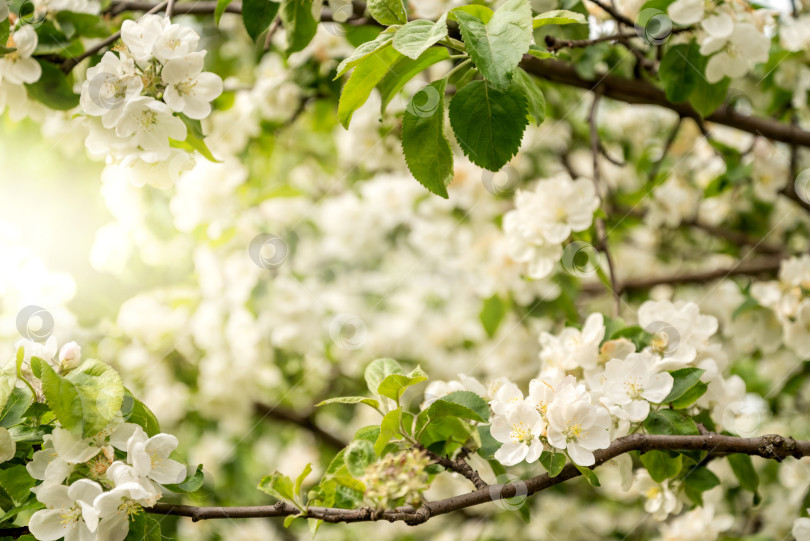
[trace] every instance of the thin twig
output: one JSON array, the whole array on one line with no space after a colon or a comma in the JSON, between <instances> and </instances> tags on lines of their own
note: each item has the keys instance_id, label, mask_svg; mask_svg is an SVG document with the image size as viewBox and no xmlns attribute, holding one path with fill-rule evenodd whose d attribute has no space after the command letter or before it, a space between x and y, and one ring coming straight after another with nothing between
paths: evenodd
<instances>
[{"instance_id":1,"label":"thin twig","mask_svg":"<svg viewBox=\"0 0 810 541\"><path fill-rule=\"evenodd\" d=\"M604 253L608 266L610 288L614 298L613 316L618 317L621 305L620 292L617 287L617 279L615 265L608 243L606 226L603 218L599 217L594 220L598 249ZM588 118L590 129L590 140L593 163L593 173L592 177L596 194L599 200L600 209L604 202L601 192L601 184L599 162L600 150L600 142L596 120L601 93L597 90L594 94L593 103Z\"/></svg>"},{"instance_id":2,"label":"thin twig","mask_svg":"<svg viewBox=\"0 0 810 541\"><path fill-rule=\"evenodd\" d=\"M347 443L337 436L327 431L318 425L315 421L312 413L303 415L282 407L276 406L272 407L265 404L258 403L254 405L255 412L260 416L279 421L296 425L310 432L317 439L335 449L339 450L346 447Z\"/></svg>"}]
</instances>

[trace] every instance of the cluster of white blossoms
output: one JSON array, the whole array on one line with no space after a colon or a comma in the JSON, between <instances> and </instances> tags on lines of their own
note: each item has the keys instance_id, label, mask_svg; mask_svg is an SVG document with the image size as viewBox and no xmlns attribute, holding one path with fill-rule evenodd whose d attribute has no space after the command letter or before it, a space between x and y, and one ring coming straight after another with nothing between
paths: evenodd
<instances>
[{"instance_id":1,"label":"cluster of white blossoms","mask_svg":"<svg viewBox=\"0 0 810 541\"><path fill-rule=\"evenodd\" d=\"M149 437L138 424L122 423L107 428L91 438L84 438L57 426L51 435L45 435L42 449L34 453L33 460L26 465L29 475L42 482L32 489L45 508L33 514L29 523L30 532L38 539L94 540L121 541L127 537L131 516L156 503L163 495L165 485L181 483L185 478L187 469L185 465L168 457L178 446L178 438L169 434L159 434ZM64 483L75 470L86 476L69 484ZM116 460L116 451L127 454L125 459Z\"/></svg>"},{"instance_id":2,"label":"cluster of white blossoms","mask_svg":"<svg viewBox=\"0 0 810 541\"><path fill-rule=\"evenodd\" d=\"M170 458L171 453L179 446L176 436L162 433L149 437L140 425L126 422L122 416L91 437L85 437L56 425L53 432L44 436L42 448L34 453L33 459L25 465L29 475L40 483L31 489L45 508L37 511L30 517L29 528L35 538L43 540L60 539L86 541L98 539L106 541L121 541L126 538L132 515L141 512L143 508L153 506L162 496L166 485L181 483L186 477L187 469L185 465ZM81 359L81 349L76 342L65 343L60 350L53 335L44 343L22 340L17 345L25 350L20 373L42 400L42 384L31 372L31 359L35 357L47 362L58 373L67 373L79 366ZM8 460L14 456L15 443L4 429L0 434L0 460Z\"/></svg>"},{"instance_id":3,"label":"cluster of white blossoms","mask_svg":"<svg viewBox=\"0 0 810 541\"><path fill-rule=\"evenodd\" d=\"M784 260L780 266L779 279L775 281L759 282L752 285L751 294L757 302L764 307L771 310L782 325L784 344L802 358L810 357L810 255L804 255Z\"/></svg>"},{"instance_id":4,"label":"cluster of white blossoms","mask_svg":"<svg viewBox=\"0 0 810 541\"><path fill-rule=\"evenodd\" d=\"M98 64L89 68L81 90L81 108L87 114L99 120L91 123L86 145L92 155L107 157L107 162L120 163L132 167L167 169L178 168L188 162L187 153L173 148L172 141L185 141L188 134L187 125L178 114L193 120L205 119L211 112L211 102L223 92L222 80L217 74L203 71L205 51L198 51L199 35L191 28L172 23L163 16L146 14L137 21L127 20L122 24L121 35L123 46L115 52L107 52Z\"/></svg>"},{"instance_id":5,"label":"cluster of white blossoms","mask_svg":"<svg viewBox=\"0 0 810 541\"><path fill-rule=\"evenodd\" d=\"M23 109L27 96L24 84L36 83L41 78L42 70L40 65L32 56L38 44L38 37L33 26L23 24L9 12L7 3L3 0L0 4L0 23L8 20L11 32L6 43L0 43L13 51L0 57L0 114L8 107L13 119L18 119L23 116Z\"/></svg>"},{"instance_id":6,"label":"cluster of white blossoms","mask_svg":"<svg viewBox=\"0 0 810 541\"><path fill-rule=\"evenodd\" d=\"M725 77L735 78L742 77L757 64L768 61L770 38L764 33L764 27L770 14L765 10L752 11L744 2L731 2L717 3L700 0L677 0L668 7L667 12L673 22L686 26L700 24L699 41L701 54L710 57L706 65L705 74L709 83L717 83Z\"/></svg>"},{"instance_id":7,"label":"cluster of white blossoms","mask_svg":"<svg viewBox=\"0 0 810 541\"><path fill-rule=\"evenodd\" d=\"M592 182L584 177L573 181L567 174L561 174L555 177L539 181L533 191L519 190L515 196L515 209L505 214L503 218L503 226L507 239L509 252L513 259L519 262L528 263L528 276L534 279L539 279L549 275L563 253L562 243L574 232L584 231L590 227L593 219L593 214L600 204Z\"/></svg>"},{"instance_id":8,"label":"cluster of white blossoms","mask_svg":"<svg viewBox=\"0 0 810 541\"><path fill-rule=\"evenodd\" d=\"M528 396L524 394L516 384L502 377L487 386L464 374L458 381L434 382L427 388L424 408L437 398L455 391L472 391L489 400L493 414L491 435L503 444L494 457L505 465L536 461L544 450L554 452L565 451L574 462L583 466L594 465L594 450L608 447L613 439L626 435L647 418L653 405L661 404L673 389L674 381L671 371L691 367L702 369L701 381L707 384L707 392L694 403L696 408L722 407L714 412L718 422L734 432L735 412L726 412L729 403L744 398L745 386L735 375L727 380L721 375L727 363L718 346L708 342L719 326L715 317L701 314L697 305L691 302L646 301L640 308L638 315L640 326L652 335L650 345L639 351L631 340L623 338L605 340L604 318L599 312L588 316L582 329L566 328L556 335L545 332L540 335L540 376L530 381ZM655 506L665 511L663 517L679 508L667 495Z\"/></svg>"}]
</instances>

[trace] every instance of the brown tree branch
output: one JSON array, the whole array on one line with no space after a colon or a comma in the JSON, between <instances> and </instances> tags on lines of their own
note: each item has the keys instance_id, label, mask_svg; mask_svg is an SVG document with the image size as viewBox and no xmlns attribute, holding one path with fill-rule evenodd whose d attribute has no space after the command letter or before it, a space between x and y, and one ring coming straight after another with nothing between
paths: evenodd
<instances>
[{"instance_id":1,"label":"brown tree branch","mask_svg":"<svg viewBox=\"0 0 810 541\"><path fill-rule=\"evenodd\" d=\"M443 466L446 470L450 470L458 473L472 482L476 489L483 489L489 486L481 477L479 473L466 461L466 450L455 459L451 459L437 454L425 448L420 446L435 463Z\"/></svg>"},{"instance_id":2,"label":"brown tree branch","mask_svg":"<svg viewBox=\"0 0 810 541\"><path fill-rule=\"evenodd\" d=\"M778 257L759 260L747 263L742 263L730 268L722 268L703 271L693 271L661 276L651 276L621 281L617 286L619 292L645 290L658 285L671 284L703 284L715 280L727 278L733 276L754 276L766 274L773 274L779 270L782 260ZM583 284L582 292L593 294L603 291L603 286L599 283Z\"/></svg>"},{"instance_id":3,"label":"brown tree branch","mask_svg":"<svg viewBox=\"0 0 810 541\"><path fill-rule=\"evenodd\" d=\"M440 500L426 502L417 509L404 507L392 510L360 509L346 509L311 507L307 509L306 516L330 522L362 522L384 520L391 522L401 521L411 525L419 525L434 517L493 501L514 497L519 492L531 495L581 475L580 471L570 462L563 469L559 475L552 478L547 473L522 481L499 485L493 485L468 493ZM596 467L620 455L633 451L645 452L655 450L692 451L705 451L709 453L740 453L780 461L789 457L799 458L810 455L810 441L797 441L792 438L778 435L768 435L752 438L744 438L709 433L700 435L659 435L635 434L617 439L608 448L595 451ZM232 507L201 507L160 503L145 511L155 514L189 517L196 521L207 519L238 518L281 517L301 514L300 510L288 503L281 502L268 506Z\"/></svg>"},{"instance_id":4,"label":"brown tree branch","mask_svg":"<svg viewBox=\"0 0 810 541\"><path fill-rule=\"evenodd\" d=\"M688 102L674 103L667 100L663 90L644 80L628 79L610 74L599 76L598 80L586 80L578 74L572 64L556 60L542 60L530 55L524 55L521 67L533 75L557 83L593 91L597 86L601 89L603 96L632 104L642 104L655 105L672 110L681 116L699 120L700 116ZM793 125L766 118L739 114L732 107L722 106L704 119L713 122L765 137L772 140L804 147L810 147L810 132Z\"/></svg>"}]
</instances>

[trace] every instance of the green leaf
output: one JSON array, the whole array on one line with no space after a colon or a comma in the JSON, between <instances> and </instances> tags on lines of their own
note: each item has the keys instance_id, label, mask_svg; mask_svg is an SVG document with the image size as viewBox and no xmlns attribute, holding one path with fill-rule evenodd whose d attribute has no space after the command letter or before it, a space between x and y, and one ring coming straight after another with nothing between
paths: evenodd
<instances>
[{"instance_id":1,"label":"green leaf","mask_svg":"<svg viewBox=\"0 0 810 541\"><path fill-rule=\"evenodd\" d=\"M364 378L371 393L379 394L379 387L382 382L388 375L395 374L403 374L402 366L395 360L388 358L382 358L374 361L365 369Z\"/></svg>"},{"instance_id":2,"label":"green leaf","mask_svg":"<svg viewBox=\"0 0 810 541\"><path fill-rule=\"evenodd\" d=\"M640 455L640 460L654 481L660 483L668 479L675 477L681 471L682 465L682 455L675 453L671 454L666 451L653 450Z\"/></svg>"},{"instance_id":3,"label":"green leaf","mask_svg":"<svg viewBox=\"0 0 810 541\"><path fill-rule=\"evenodd\" d=\"M453 152L444 133L444 98L446 79L442 79L427 86L412 97L403 116L401 137L403 151L407 165L416 180L431 192L444 198L448 198L447 186L452 179L453 171Z\"/></svg>"},{"instance_id":4,"label":"green leaf","mask_svg":"<svg viewBox=\"0 0 810 541\"><path fill-rule=\"evenodd\" d=\"M122 415L127 422L134 423L142 427L148 436L152 437L160 432L159 422L153 412L144 404L135 398L130 391L125 389L125 393L122 405Z\"/></svg>"},{"instance_id":5,"label":"green leaf","mask_svg":"<svg viewBox=\"0 0 810 541\"><path fill-rule=\"evenodd\" d=\"M399 434L402 409L398 408L389 412L384 416L380 426L380 433L374 445L375 452L378 456L382 456L386 447L391 439Z\"/></svg>"},{"instance_id":6,"label":"green leaf","mask_svg":"<svg viewBox=\"0 0 810 541\"><path fill-rule=\"evenodd\" d=\"M696 88L698 81L704 78L703 69L705 61L699 52L699 47L696 41L692 40L689 44L678 44L670 47L662 58L659 69L659 76L664 86L667 98L673 102L682 102L687 100Z\"/></svg>"},{"instance_id":7,"label":"green leaf","mask_svg":"<svg viewBox=\"0 0 810 541\"><path fill-rule=\"evenodd\" d=\"M703 501L702 497L702 493L715 487L721 483L716 475L703 466L689 471L683 479L683 484L685 493L690 500L697 505L702 505Z\"/></svg>"},{"instance_id":8,"label":"green leaf","mask_svg":"<svg viewBox=\"0 0 810 541\"><path fill-rule=\"evenodd\" d=\"M567 10L555 10L546 12L534 17L532 25L534 29L544 26L549 25L587 24L587 20L585 16L579 13Z\"/></svg>"},{"instance_id":9,"label":"green leaf","mask_svg":"<svg viewBox=\"0 0 810 541\"><path fill-rule=\"evenodd\" d=\"M407 14L404 6L402 0L367 0L366 7L373 18L381 24L388 26L399 24L403 24L407 22Z\"/></svg>"},{"instance_id":10,"label":"green leaf","mask_svg":"<svg viewBox=\"0 0 810 541\"><path fill-rule=\"evenodd\" d=\"M103 38L109 36L111 32L103 20L96 15L66 11L58 11L56 14L56 19L61 29L69 38L75 35L92 38Z\"/></svg>"},{"instance_id":11,"label":"green leaf","mask_svg":"<svg viewBox=\"0 0 810 541\"><path fill-rule=\"evenodd\" d=\"M368 56L382 48L390 45L395 35L397 28L387 28L378 35L375 39L366 42L357 47L353 53L338 65L335 80L339 78L344 74L357 65Z\"/></svg>"},{"instance_id":12,"label":"green leaf","mask_svg":"<svg viewBox=\"0 0 810 541\"><path fill-rule=\"evenodd\" d=\"M587 467L577 465L577 464L572 462L576 468L587 480L590 485L598 487L600 483L596 474L594 471Z\"/></svg>"},{"instance_id":13,"label":"green leaf","mask_svg":"<svg viewBox=\"0 0 810 541\"><path fill-rule=\"evenodd\" d=\"M488 23L464 11L456 11L455 13L467 51L481 73L494 87L505 90L509 87L513 72L521 60L523 55L528 52L532 38L532 26L531 9L527 0L507 0L494 14Z\"/></svg>"},{"instance_id":14,"label":"green leaf","mask_svg":"<svg viewBox=\"0 0 810 541\"><path fill-rule=\"evenodd\" d=\"M503 445L491 436L490 427L489 425L483 425L478 427L479 434L479 438L481 441L481 446L477 452L481 457L487 460L492 460L495 452Z\"/></svg>"},{"instance_id":15,"label":"green leaf","mask_svg":"<svg viewBox=\"0 0 810 541\"><path fill-rule=\"evenodd\" d=\"M276 17L280 7L278 2L270 0L242 0L242 19L247 32L252 39L256 41L262 33L268 29L270 25ZM218 17L215 10L215 18L218 24L220 15L231 0L218 0L216 10L220 10L220 2L225 4L221 7L222 11Z\"/></svg>"},{"instance_id":16,"label":"green leaf","mask_svg":"<svg viewBox=\"0 0 810 541\"><path fill-rule=\"evenodd\" d=\"M71 79L60 70L56 65L38 58L36 59L42 69L42 74L40 78L37 82L30 84L25 84L29 97L44 104L51 109L60 110L69 110L79 105L79 95L74 93Z\"/></svg>"},{"instance_id":17,"label":"green leaf","mask_svg":"<svg viewBox=\"0 0 810 541\"><path fill-rule=\"evenodd\" d=\"M338 117L344 128L348 128L353 113L366 102L372 90L385 76L397 60L401 57L400 53L390 47L383 47L364 58L355 68L344 87L341 93L338 106Z\"/></svg>"},{"instance_id":18,"label":"green leaf","mask_svg":"<svg viewBox=\"0 0 810 541\"><path fill-rule=\"evenodd\" d=\"M385 377L378 387L378 393L394 400L398 401L407 388L427 380L429 376L418 366L407 375L397 374L391 374Z\"/></svg>"},{"instance_id":19,"label":"green leaf","mask_svg":"<svg viewBox=\"0 0 810 541\"><path fill-rule=\"evenodd\" d=\"M13 389L8 398L0 416L0 427L6 428L10 428L20 423L23 419L27 411L33 400L33 394L29 388L26 386Z\"/></svg>"},{"instance_id":20,"label":"green leaf","mask_svg":"<svg viewBox=\"0 0 810 541\"><path fill-rule=\"evenodd\" d=\"M484 300L482 309L479 315L479 318L488 336L492 338L495 334L506 313L506 305L496 293L494 295Z\"/></svg>"},{"instance_id":21,"label":"green leaf","mask_svg":"<svg viewBox=\"0 0 810 541\"><path fill-rule=\"evenodd\" d=\"M397 30L393 40L393 47L402 54L413 59L417 58L430 47L448 35L447 22L447 15L445 12L436 22L425 20L417 20L409 22Z\"/></svg>"},{"instance_id":22,"label":"green leaf","mask_svg":"<svg viewBox=\"0 0 810 541\"><path fill-rule=\"evenodd\" d=\"M650 413L643 423L644 429L650 434L673 435L698 435L699 431L694 421L681 411L671 410L667 409L658 412L652 411Z\"/></svg>"},{"instance_id":23,"label":"green leaf","mask_svg":"<svg viewBox=\"0 0 810 541\"><path fill-rule=\"evenodd\" d=\"M705 394L708 388L708 384L703 382L698 382L679 398L671 402L670 404L673 409L684 409L693 405L699 398Z\"/></svg>"},{"instance_id":24,"label":"green leaf","mask_svg":"<svg viewBox=\"0 0 810 541\"><path fill-rule=\"evenodd\" d=\"M498 90L485 81L473 81L459 90L450 103L449 116L452 128L461 148L474 164L492 171L497 171L513 157L519 148L527 123L528 104L526 97L519 87L513 86L505 91Z\"/></svg>"},{"instance_id":25,"label":"green leaf","mask_svg":"<svg viewBox=\"0 0 810 541\"><path fill-rule=\"evenodd\" d=\"M289 477L278 472L274 472L272 475L263 477L259 483L258 488L267 494L281 501L285 501L295 505L294 490L294 486L293 482Z\"/></svg>"},{"instance_id":26,"label":"green leaf","mask_svg":"<svg viewBox=\"0 0 810 541\"><path fill-rule=\"evenodd\" d=\"M344 460L345 464L350 474L355 477L361 477L364 473L369 464L374 463L377 459L377 455L375 451L374 444L366 440L355 440L345 449Z\"/></svg>"},{"instance_id":27,"label":"green leaf","mask_svg":"<svg viewBox=\"0 0 810 541\"><path fill-rule=\"evenodd\" d=\"M515 72L513 79L513 83L519 86L525 94L528 102L528 110L538 127L543 122L546 116L546 100L538 81L523 70L519 68Z\"/></svg>"},{"instance_id":28,"label":"green leaf","mask_svg":"<svg viewBox=\"0 0 810 541\"><path fill-rule=\"evenodd\" d=\"M439 399L434 401L428 409L430 419L445 415L450 415L479 422L485 422L489 420L490 410L488 403L476 393L469 391L455 391Z\"/></svg>"},{"instance_id":29,"label":"green leaf","mask_svg":"<svg viewBox=\"0 0 810 541\"><path fill-rule=\"evenodd\" d=\"M0 369L0 411L4 408L15 387L18 378L17 373L17 367L15 361L14 360L7 362L6 366Z\"/></svg>"},{"instance_id":30,"label":"green leaf","mask_svg":"<svg viewBox=\"0 0 810 541\"><path fill-rule=\"evenodd\" d=\"M281 9L281 19L287 34L287 53L290 54L304 49L310 42L316 34L318 22L313 16L313 0L282 0Z\"/></svg>"},{"instance_id":31,"label":"green leaf","mask_svg":"<svg viewBox=\"0 0 810 541\"><path fill-rule=\"evenodd\" d=\"M701 116L706 117L712 113L725 102L730 80L728 77L717 83L713 84L708 83L702 76L697 82L694 90L690 96L689 100L691 104Z\"/></svg>"},{"instance_id":32,"label":"green leaf","mask_svg":"<svg viewBox=\"0 0 810 541\"><path fill-rule=\"evenodd\" d=\"M705 371L702 369L690 367L677 370L670 372L674 380L673 387L670 392L662 402L666 404L674 401L684 395L690 389L699 382L700 378Z\"/></svg>"},{"instance_id":33,"label":"green leaf","mask_svg":"<svg viewBox=\"0 0 810 541\"><path fill-rule=\"evenodd\" d=\"M427 68L439 62L449 58L449 54L448 49L441 47L434 47L426 51L416 60L406 57L400 58L391 68L382 80L378 83L377 87L381 96L381 114L385 113L388 104L404 86L410 80L417 75L423 72Z\"/></svg>"},{"instance_id":34,"label":"green leaf","mask_svg":"<svg viewBox=\"0 0 810 541\"><path fill-rule=\"evenodd\" d=\"M475 427L457 417L451 416L445 416L430 420L423 428L418 438L419 443L439 454L449 456L472 439L477 450L481 445L479 434Z\"/></svg>"},{"instance_id":35,"label":"green leaf","mask_svg":"<svg viewBox=\"0 0 810 541\"><path fill-rule=\"evenodd\" d=\"M200 489L204 483L204 479L203 466L200 464L192 475L187 477L184 481L178 484L173 484L163 485L169 490L176 493L193 493Z\"/></svg>"},{"instance_id":36,"label":"green leaf","mask_svg":"<svg viewBox=\"0 0 810 541\"><path fill-rule=\"evenodd\" d=\"M759 485L759 476L754 468L750 455L736 453L728 455L729 463L742 488L751 492L756 493Z\"/></svg>"},{"instance_id":37,"label":"green leaf","mask_svg":"<svg viewBox=\"0 0 810 541\"><path fill-rule=\"evenodd\" d=\"M225 12L226 8L230 5L233 0L217 0L214 13L215 23L218 27L222 16ZM243 9L244 12L244 6Z\"/></svg>"},{"instance_id":38,"label":"green leaf","mask_svg":"<svg viewBox=\"0 0 810 541\"><path fill-rule=\"evenodd\" d=\"M315 405L315 407L318 407L331 404L352 404L363 403L377 409L379 408L379 402L375 399L359 396L353 396L349 397L336 397L325 400Z\"/></svg>"},{"instance_id":39,"label":"green leaf","mask_svg":"<svg viewBox=\"0 0 810 541\"><path fill-rule=\"evenodd\" d=\"M160 523L145 513L140 513L132 516L129 522L129 531L124 541L163 541L160 525Z\"/></svg>"},{"instance_id":40,"label":"green leaf","mask_svg":"<svg viewBox=\"0 0 810 541\"><path fill-rule=\"evenodd\" d=\"M38 482L30 476L25 466L21 465L15 465L6 469L0 470L0 487L9 495L16 505L21 505L28 500L31 495L30 489Z\"/></svg>"},{"instance_id":41,"label":"green leaf","mask_svg":"<svg viewBox=\"0 0 810 541\"><path fill-rule=\"evenodd\" d=\"M448 18L452 20L458 20L457 15L459 11L477 18L486 24L492 19L494 12L492 9L486 6L478 4L468 4L470 5L461 6L453 9L448 13Z\"/></svg>"},{"instance_id":42,"label":"green leaf","mask_svg":"<svg viewBox=\"0 0 810 541\"><path fill-rule=\"evenodd\" d=\"M296 479L294 489L294 493L299 503L303 507L302 485L305 480L309 475L312 471L312 466L309 462L303 470Z\"/></svg>"},{"instance_id":43,"label":"green leaf","mask_svg":"<svg viewBox=\"0 0 810 541\"><path fill-rule=\"evenodd\" d=\"M550 477L555 477L561 473L567 462L567 458L565 453L552 453L545 450L541 455L539 460L541 464L548 472Z\"/></svg>"},{"instance_id":44,"label":"green leaf","mask_svg":"<svg viewBox=\"0 0 810 541\"><path fill-rule=\"evenodd\" d=\"M117 372L102 362L90 359L64 377L60 376L46 363L42 363L42 376L43 392L54 414L65 429L81 433L86 437L93 436L103 429L120 414L124 395L124 387Z\"/></svg>"}]
</instances>

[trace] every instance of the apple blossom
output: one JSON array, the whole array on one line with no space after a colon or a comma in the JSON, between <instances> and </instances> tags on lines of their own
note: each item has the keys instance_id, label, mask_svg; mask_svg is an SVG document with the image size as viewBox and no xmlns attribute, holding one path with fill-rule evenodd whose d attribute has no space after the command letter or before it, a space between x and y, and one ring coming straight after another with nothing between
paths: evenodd
<instances>
[{"instance_id":1,"label":"apple blossom","mask_svg":"<svg viewBox=\"0 0 810 541\"><path fill-rule=\"evenodd\" d=\"M79 479L69 486L55 484L46 486L37 492L37 499L45 505L46 509L37 511L32 515L28 526L31 533L36 539L43 541L54 541L64 537L65 541L86 541L90 539L96 539L94 533L98 525L99 515L93 503L102 492L102 488L98 483L85 479Z\"/></svg>"},{"instance_id":2,"label":"apple blossom","mask_svg":"<svg viewBox=\"0 0 810 541\"><path fill-rule=\"evenodd\" d=\"M169 60L164 66L161 73L162 80L167 86L163 98L166 103L173 111L182 112L194 119L201 119L207 117L211 111L210 102L219 96L222 92L222 81L220 77L212 73L202 71L205 52L196 52L184 57Z\"/></svg>"},{"instance_id":3,"label":"apple blossom","mask_svg":"<svg viewBox=\"0 0 810 541\"><path fill-rule=\"evenodd\" d=\"M492 420L491 431L492 437L503 444L494 455L497 460L506 466L511 466L524 461L531 463L536 461L542 452L544 447L542 443L538 438L544 433L545 422L534 406L524 401L520 401L509 408L504 415L498 415Z\"/></svg>"},{"instance_id":4,"label":"apple blossom","mask_svg":"<svg viewBox=\"0 0 810 541\"><path fill-rule=\"evenodd\" d=\"M595 464L594 450L608 447L610 443L609 429L610 423L610 415L604 407L591 404L589 395L585 392L579 391L575 387L569 386L560 391L547 409L547 418L548 424L547 435L549 443L556 448L566 450L570 458L577 464L583 466L589 466Z\"/></svg>"}]
</instances>

